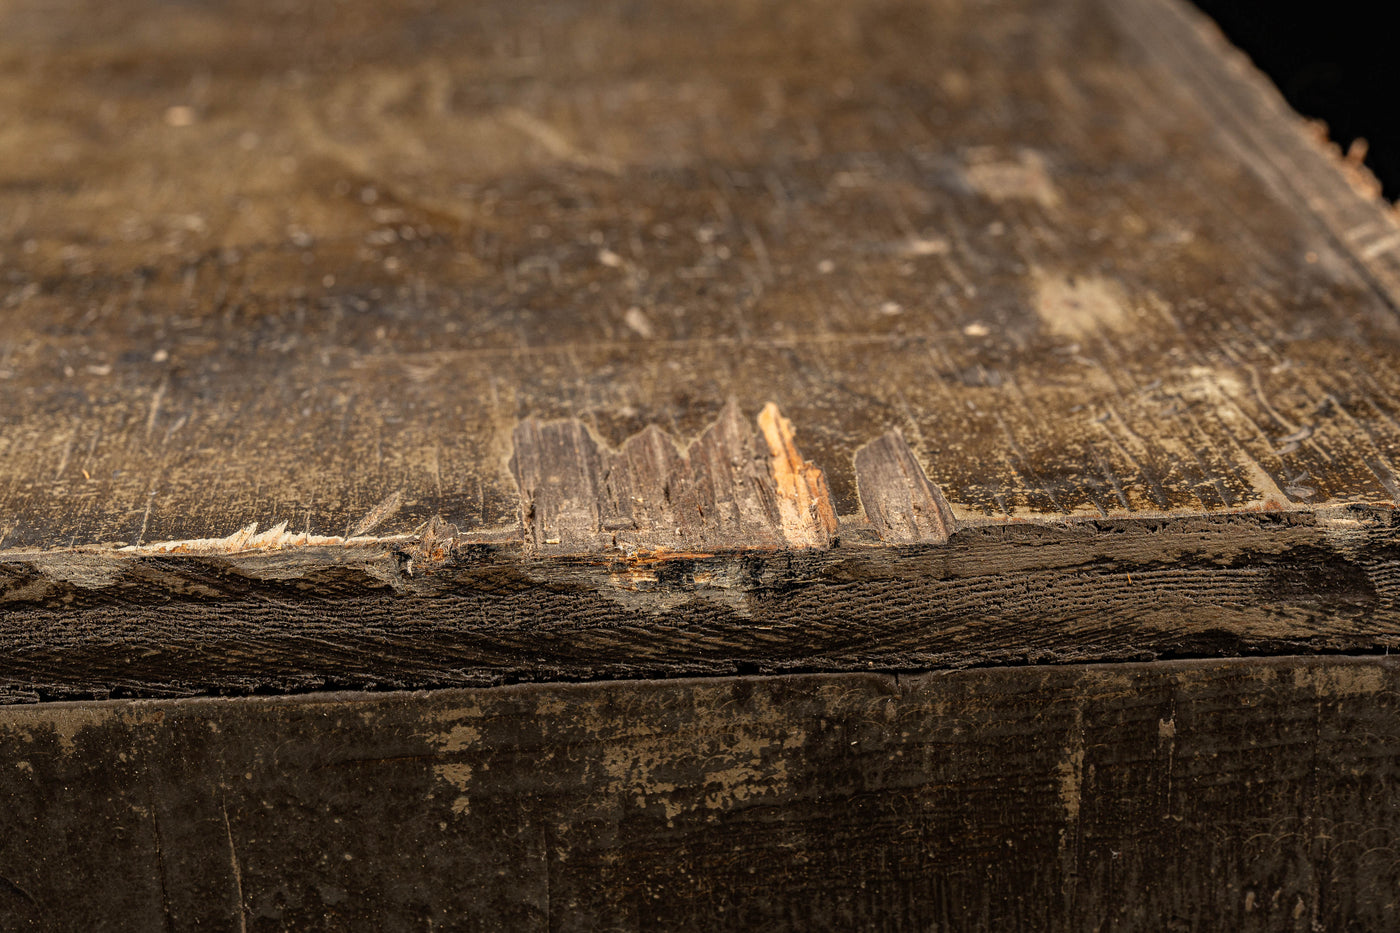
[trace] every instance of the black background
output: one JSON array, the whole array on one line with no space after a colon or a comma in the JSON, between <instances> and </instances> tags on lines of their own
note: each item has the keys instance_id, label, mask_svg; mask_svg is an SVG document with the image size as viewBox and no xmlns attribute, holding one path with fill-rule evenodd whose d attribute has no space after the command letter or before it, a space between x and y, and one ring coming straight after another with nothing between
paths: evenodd
<instances>
[{"instance_id":1,"label":"black background","mask_svg":"<svg viewBox=\"0 0 1400 933\"><path fill-rule=\"evenodd\" d=\"M1400 198L1400 0L1313 2L1280 2L1276 0L1196 0L1196 5L1214 19L1232 42L1244 50L1280 89L1291 105L1303 115L1327 122L1330 137L1345 149L1359 136L1370 144L1366 164L1382 183L1385 197L1393 201Z\"/></svg>"}]
</instances>

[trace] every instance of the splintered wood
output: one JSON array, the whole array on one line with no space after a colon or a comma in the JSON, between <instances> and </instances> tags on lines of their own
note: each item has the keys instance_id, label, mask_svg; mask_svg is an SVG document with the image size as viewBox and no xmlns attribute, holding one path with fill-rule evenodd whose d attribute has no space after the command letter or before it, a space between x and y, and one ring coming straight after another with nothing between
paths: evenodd
<instances>
[{"instance_id":1,"label":"splintered wood","mask_svg":"<svg viewBox=\"0 0 1400 933\"><path fill-rule=\"evenodd\" d=\"M1353 191L1338 160L1179 6L1160 0L888 0L776 0L761 17L743 0L646 5L626 15L552 16L503 0L464 5L425 46L417 12L352 0L333 39L316 4L290 6L268 30L263 0L197 5L77 0L55 7L0 3L0 57L18 74L103 75L102 80L0 80L8 127L35 145L0 146L0 550L221 541L215 548L411 535L435 517L470 540L525 539L541 555L614 549L821 548L869 533L879 542L940 542L950 524L1055 522L1395 504L1400 498L1400 235L1393 211ZM200 41L154 43L163 30Z\"/></svg>"},{"instance_id":2,"label":"splintered wood","mask_svg":"<svg viewBox=\"0 0 1400 933\"><path fill-rule=\"evenodd\" d=\"M828 548L835 543L940 545L956 527L1392 507L1400 500L1400 233L1393 211L1350 187L1344 167L1184 9L1163 0L993 0L985 8L946 0L778 0L764 17L740 0L653 5L628 16L540 16L504 0L464 6L436 43L418 44L417 13L351 0L343 28L365 40L348 58L312 6L287 10L283 25L304 47L261 29L263 0L199 6L77 0L40 16L31 4L0 5L0 57L26 73L103 74L103 95L87 80L0 83L12 132L44 145L1 147L0 342L0 551L127 547L122 553L218 553L402 541L434 521L459 542L526 542L532 556ZM161 28L208 41L152 45ZM503 36L489 48L451 37Z\"/></svg>"},{"instance_id":3,"label":"splintered wood","mask_svg":"<svg viewBox=\"0 0 1400 933\"><path fill-rule=\"evenodd\" d=\"M952 513L941 491L929 481L899 431L890 431L863 447L856 453L855 464L862 503L881 540L893 544L939 543L947 540L954 526Z\"/></svg>"},{"instance_id":4,"label":"splintered wood","mask_svg":"<svg viewBox=\"0 0 1400 933\"><path fill-rule=\"evenodd\" d=\"M796 446L791 422L770 402L756 419L768 454L759 447L753 428L735 403L728 404L714 423L682 450L670 436L654 425L631 437L616 451L597 441L583 423L575 419L547 422L529 419L516 428L510 465L519 485L525 539L538 554L695 552L742 549L807 548L828 546L837 532L837 520L822 470L802 456Z\"/></svg>"},{"instance_id":5,"label":"splintered wood","mask_svg":"<svg viewBox=\"0 0 1400 933\"><path fill-rule=\"evenodd\" d=\"M758 422L770 454L769 471L775 483L780 524L785 538L793 547L819 547L828 544L837 527L836 517L822 470L803 458L794 443L794 432L791 422L783 417L777 406L770 402L759 413Z\"/></svg>"}]
</instances>

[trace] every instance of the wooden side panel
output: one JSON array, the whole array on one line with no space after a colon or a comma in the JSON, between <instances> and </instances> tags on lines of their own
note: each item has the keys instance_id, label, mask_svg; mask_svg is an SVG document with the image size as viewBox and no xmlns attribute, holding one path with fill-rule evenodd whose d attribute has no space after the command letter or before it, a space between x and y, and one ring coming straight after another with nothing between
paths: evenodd
<instances>
[{"instance_id":1,"label":"wooden side panel","mask_svg":"<svg viewBox=\"0 0 1400 933\"><path fill-rule=\"evenodd\" d=\"M480 686L505 682L791 672L944 669L990 664L1054 663L1320 652L1370 652L1400 649L1400 515L1386 509L1335 512L961 528L943 545L844 544L824 549L588 557L533 557L516 547L461 544L427 530L421 540L215 554L31 553L0 561L0 702L306 690Z\"/></svg>"},{"instance_id":2,"label":"wooden side panel","mask_svg":"<svg viewBox=\"0 0 1400 933\"><path fill-rule=\"evenodd\" d=\"M0 709L0 929L89 930L102 928L282 930L902 929L1064 931L1226 928L1238 931L1394 928L1400 873L1400 668L1389 660L1336 658L971 671L914 677L850 675L518 687L412 694L54 705Z\"/></svg>"}]
</instances>

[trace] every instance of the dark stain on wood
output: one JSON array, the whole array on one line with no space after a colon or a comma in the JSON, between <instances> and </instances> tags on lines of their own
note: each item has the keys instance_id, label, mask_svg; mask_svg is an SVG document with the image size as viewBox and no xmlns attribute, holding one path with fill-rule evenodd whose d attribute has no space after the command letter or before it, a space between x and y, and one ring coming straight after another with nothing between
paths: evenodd
<instances>
[{"instance_id":1,"label":"dark stain on wood","mask_svg":"<svg viewBox=\"0 0 1400 933\"><path fill-rule=\"evenodd\" d=\"M1282 659L969 671L918 676L864 674L517 687L410 694L59 705L0 710L0 929L211 928L352 930L521 929L707 930L932 929L958 931L1164 930L1395 929L1400 867L1392 852L1400 833L1400 669L1394 659Z\"/></svg>"}]
</instances>

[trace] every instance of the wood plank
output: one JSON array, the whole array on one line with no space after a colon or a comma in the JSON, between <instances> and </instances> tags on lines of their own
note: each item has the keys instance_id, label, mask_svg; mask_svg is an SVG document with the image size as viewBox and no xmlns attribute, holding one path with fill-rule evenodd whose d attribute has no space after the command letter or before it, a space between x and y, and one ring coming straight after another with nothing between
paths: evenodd
<instances>
[{"instance_id":1,"label":"wood plank","mask_svg":"<svg viewBox=\"0 0 1400 933\"><path fill-rule=\"evenodd\" d=\"M35 555L3 565L0 587L0 703L56 699L488 685L507 682L809 671L919 670L987 665L1324 652L1387 652L1400 647L1400 526L1393 511L1344 511L1327 516L1309 513L1186 520L1080 522L1059 527L1016 525L961 529L943 546L848 545L822 550L589 558L530 557L517 546L403 545L293 548L204 555Z\"/></svg>"},{"instance_id":2,"label":"wood plank","mask_svg":"<svg viewBox=\"0 0 1400 933\"><path fill-rule=\"evenodd\" d=\"M6 929L186 928L307 929L806 929L1075 930L1096 928L1389 929L1396 925L1400 666L1386 657L978 670L913 677L869 674L515 687L426 693L44 705L1 709L0 926Z\"/></svg>"},{"instance_id":3,"label":"wood plank","mask_svg":"<svg viewBox=\"0 0 1400 933\"><path fill-rule=\"evenodd\" d=\"M578 418L615 450L652 424L688 440L735 401L749 419L771 400L792 420L803 452L824 470L839 516L862 514L851 457L860 446L898 427L961 520L1394 502L1399 328L1389 267L1394 218L1348 190L1336 168L1285 112L1258 103L1262 79L1235 66L1192 77L1221 52L1158 0L1101 6L1094 0L1007 0L975 11L950 2L867 2L818 8L734 0L716 9L674 4L625 19L613 8L484 3L467 13L355 3L329 27L321 4L273 16L256 0L187 8L130 0L114 15L105 4L7 5L0 35L12 143L0 151L4 253L2 547L45 547L219 537L250 524L342 536L377 503L397 493L405 504L384 530L406 534L435 514L465 531L516 525L520 498L507 464L516 428L528 419ZM1365 213L1370 233L1333 233Z\"/></svg>"},{"instance_id":4,"label":"wood plank","mask_svg":"<svg viewBox=\"0 0 1400 933\"><path fill-rule=\"evenodd\" d=\"M821 0L731 0L650 5L487 1L469 7L243 0L197 5L19 0L0 14L0 468L0 700L342 687L466 685L524 679L914 668L1311 650L1386 651L1399 628L1394 505L1400 501L1400 230L1393 211L1353 190L1340 164L1187 9L1166 0Z\"/></svg>"}]
</instances>

